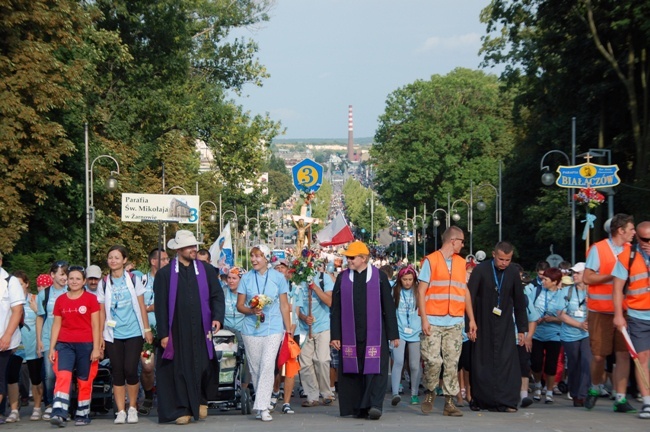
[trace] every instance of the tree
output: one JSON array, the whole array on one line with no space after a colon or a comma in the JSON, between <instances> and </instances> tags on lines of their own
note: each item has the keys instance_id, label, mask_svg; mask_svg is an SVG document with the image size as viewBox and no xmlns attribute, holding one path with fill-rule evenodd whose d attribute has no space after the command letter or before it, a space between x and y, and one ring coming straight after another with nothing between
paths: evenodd
<instances>
[{"instance_id":1,"label":"tree","mask_svg":"<svg viewBox=\"0 0 650 432\"><path fill-rule=\"evenodd\" d=\"M21 235L27 231L29 220L46 201L51 188L70 186L72 180L64 165L68 156L74 154L75 146L66 133L63 115L73 107L83 103L83 91L92 81L94 77L90 62L84 55L88 51L87 40L93 31L90 17L77 1L63 0L56 2L41 0L2 2L0 11L0 160L0 250L6 253L12 251Z\"/></svg>"},{"instance_id":2,"label":"tree","mask_svg":"<svg viewBox=\"0 0 650 432\"><path fill-rule=\"evenodd\" d=\"M385 112L380 117L380 123L371 152L372 160L376 167L375 182L382 201L388 205L392 214L400 215L426 202L428 208L433 209L434 199L446 202L448 192L454 199L461 198L469 199L470 181L479 182L483 180L496 183L499 160L507 161L514 144L515 137L511 119L512 93L502 89L496 77L481 72L464 69L457 69L445 76L433 75L429 81L419 80L395 91L389 95Z\"/></svg>"}]
</instances>

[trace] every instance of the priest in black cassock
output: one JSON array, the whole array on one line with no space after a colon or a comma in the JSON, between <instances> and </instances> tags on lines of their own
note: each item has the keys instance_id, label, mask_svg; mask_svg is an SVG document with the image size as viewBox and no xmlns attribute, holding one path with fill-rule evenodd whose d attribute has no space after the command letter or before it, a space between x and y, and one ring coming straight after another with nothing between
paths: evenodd
<instances>
[{"instance_id":1,"label":"priest in black cassock","mask_svg":"<svg viewBox=\"0 0 650 432\"><path fill-rule=\"evenodd\" d=\"M191 231L179 230L174 238L168 242L168 248L176 251L176 256L169 264L158 271L154 283L154 300L157 325L157 336L160 340L160 346L157 353L156 373L158 400L158 417L160 423L173 422L180 425L188 424L192 418L196 420L207 417L207 388L212 376L214 351L210 336L210 331L217 331L222 327L225 311L224 295L215 268L196 259L198 242Z\"/></svg>"},{"instance_id":2,"label":"priest in black cassock","mask_svg":"<svg viewBox=\"0 0 650 432\"><path fill-rule=\"evenodd\" d=\"M527 329L528 325L524 292L521 288L521 278L517 269L510 265L514 250L512 244L505 242L498 242L493 252L493 258L478 265L471 274L468 283L474 309L475 320L478 328L476 341L471 344L471 369L470 373L472 400L469 407L476 411L482 409L504 412L516 412L520 397L521 378L517 345L524 345L524 333L515 334L515 321L518 329Z\"/></svg>"},{"instance_id":3,"label":"priest in black cassock","mask_svg":"<svg viewBox=\"0 0 650 432\"><path fill-rule=\"evenodd\" d=\"M363 242L354 241L343 254L347 257L348 268L339 275L334 286L331 311L331 346L339 351L338 387L340 416L352 415L358 418L380 419L383 411L383 401L388 385L389 357L389 340L397 347L399 339L395 305L392 297L390 284L386 275L373 266L369 266L369 250Z\"/></svg>"}]
</instances>

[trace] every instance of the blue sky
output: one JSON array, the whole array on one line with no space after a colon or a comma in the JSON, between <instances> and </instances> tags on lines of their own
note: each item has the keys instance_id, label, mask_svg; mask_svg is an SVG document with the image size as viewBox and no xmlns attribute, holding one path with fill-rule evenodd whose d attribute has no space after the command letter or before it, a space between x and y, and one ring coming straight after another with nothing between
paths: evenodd
<instances>
[{"instance_id":1,"label":"blue sky","mask_svg":"<svg viewBox=\"0 0 650 432\"><path fill-rule=\"evenodd\" d=\"M420 79L428 79L435 74L444 75L457 67L478 69L481 60L478 54L486 27L479 20L480 11L489 4L489 0L278 0L270 13L270 21L255 28L243 31L243 35L255 39L259 45L259 59L271 75L260 88L248 84L236 101L253 114L269 113L272 119L279 120L286 129L285 138L334 138L347 139L347 105L354 105L355 137L371 137L375 134L378 118L384 111L387 96L399 88Z\"/></svg>"}]
</instances>

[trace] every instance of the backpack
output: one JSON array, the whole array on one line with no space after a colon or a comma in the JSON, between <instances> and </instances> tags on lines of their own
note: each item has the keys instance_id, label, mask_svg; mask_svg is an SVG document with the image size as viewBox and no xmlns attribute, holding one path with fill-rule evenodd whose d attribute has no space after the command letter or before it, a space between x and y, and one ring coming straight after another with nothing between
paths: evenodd
<instances>
[{"instance_id":1,"label":"backpack","mask_svg":"<svg viewBox=\"0 0 650 432\"><path fill-rule=\"evenodd\" d=\"M536 290L533 302L533 307L537 299L540 295L542 291L542 287L541 283L538 282L538 278L537 277L530 283L532 283ZM529 299L527 295L525 298L526 302L526 308L529 314L531 312Z\"/></svg>"},{"instance_id":2,"label":"backpack","mask_svg":"<svg viewBox=\"0 0 650 432\"><path fill-rule=\"evenodd\" d=\"M110 275L106 275L101 281L102 281L101 287L103 292L105 293L105 287L108 282ZM125 272L129 275L132 282L134 289L136 285L136 276L135 274L130 272Z\"/></svg>"}]
</instances>

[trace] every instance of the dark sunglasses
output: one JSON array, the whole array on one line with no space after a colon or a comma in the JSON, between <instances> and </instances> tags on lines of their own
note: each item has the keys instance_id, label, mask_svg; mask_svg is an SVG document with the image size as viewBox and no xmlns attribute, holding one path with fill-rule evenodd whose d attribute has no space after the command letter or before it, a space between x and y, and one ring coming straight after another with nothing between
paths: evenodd
<instances>
[{"instance_id":1,"label":"dark sunglasses","mask_svg":"<svg viewBox=\"0 0 650 432\"><path fill-rule=\"evenodd\" d=\"M85 275L85 268L81 266L77 265L73 265L73 266L68 267L68 274L73 271L78 271Z\"/></svg>"},{"instance_id":2,"label":"dark sunglasses","mask_svg":"<svg viewBox=\"0 0 650 432\"><path fill-rule=\"evenodd\" d=\"M650 242L650 238L647 238L641 237L637 235L637 238L638 240L643 242L646 243Z\"/></svg>"}]
</instances>

